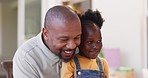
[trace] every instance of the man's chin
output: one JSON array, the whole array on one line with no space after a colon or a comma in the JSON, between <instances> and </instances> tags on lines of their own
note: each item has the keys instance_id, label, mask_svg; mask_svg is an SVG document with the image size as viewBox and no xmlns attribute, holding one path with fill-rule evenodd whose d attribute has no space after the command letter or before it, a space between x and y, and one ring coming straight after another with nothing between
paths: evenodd
<instances>
[{"instance_id":1,"label":"man's chin","mask_svg":"<svg viewBox=\"0 0 148 78\"><path fill-rule=\"evenodd\" d=\"M74 58L72 57L68 58L62 58L63 63L64 62L68 62Z\"/></svg>"},{"instance_id":2,"label":"man's chin","mask_svg":"<svg viewBox=\"0 0 148 78\"><path fill-rule=\"evenodd\" d=\"M72 53L74 54L67 55L61 52L66 50L60 50L59 53L59 55L58 55L60 59L62 59L63 62L67 62L73 59L73 58L75 54L75 49Z\"/></svg>"}]
</instances>

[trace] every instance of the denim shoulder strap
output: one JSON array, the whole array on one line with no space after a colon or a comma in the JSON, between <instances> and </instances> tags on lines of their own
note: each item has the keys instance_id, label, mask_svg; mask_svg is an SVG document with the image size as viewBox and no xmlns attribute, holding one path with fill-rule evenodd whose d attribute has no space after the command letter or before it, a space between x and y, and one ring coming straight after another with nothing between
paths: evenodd
<instances>
[{"instance_id":1,"label":"denim shoulder strap","mask_svg":"<svg viewBox=\"0 0 148 78\"><path fill-rule=\"evenodd\" d=\"M74 55L74 59L76 66L76 68L80 70L81 68L80 69L80 64L78 58L75 56Z\"/></svg>"},{"instance_id":2,"label":"denim shoulder strap","mask_svg":"<svg viewBox=\"0 0 148 78\"><path fill-rule=\"evenodd\" d=\"M101 73L103 73L103 69L102 64L100 58L97 58L98 65Z\"/></svg>"}]
</instances>

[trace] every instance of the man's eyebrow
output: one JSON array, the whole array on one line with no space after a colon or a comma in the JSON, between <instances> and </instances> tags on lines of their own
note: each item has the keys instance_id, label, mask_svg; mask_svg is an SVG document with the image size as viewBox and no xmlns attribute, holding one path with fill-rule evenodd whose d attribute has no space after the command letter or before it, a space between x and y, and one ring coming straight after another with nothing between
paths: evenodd
<instances>
[{"instance_id":1,"label":"man's eyebrow","mask_svg":"<svg viewBox=\"0 0 148 78\"><path fill-rule=\"evenodd\" d=\"M67 36L61 36L57 39L64 38L70 38ZM75 37L80 37L82 35L80 34Z\"/></svg>"},{"instance_id":2,"label":"man's eyebrow","mask_svg":"<svg viewBox=\"0 0 148 78\"><path fill-rule=\"evenodd\" d=\"M65 37L65 39L69 37L67 36L61 36L57 38L60 39L64 39Z\"/></svg>"}]
</instances>

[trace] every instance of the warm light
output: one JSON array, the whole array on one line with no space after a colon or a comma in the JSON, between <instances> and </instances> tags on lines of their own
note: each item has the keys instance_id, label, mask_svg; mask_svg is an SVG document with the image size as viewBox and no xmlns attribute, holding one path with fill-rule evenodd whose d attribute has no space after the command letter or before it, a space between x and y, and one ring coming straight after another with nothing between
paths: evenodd
<instances>
[{"instance_id":1,"label":"warm light","mask_svg":"<svg viewBox=\"0 0 148 78\"><path fill-rule=\"evenodd\" d=\"M61 3L63 3L63 5L65 5L71 8L77 12L77 13L81 13L79 9L75 8L72 4L71 5L69 0L65 0Z\"/></svg>"}]
</instances>

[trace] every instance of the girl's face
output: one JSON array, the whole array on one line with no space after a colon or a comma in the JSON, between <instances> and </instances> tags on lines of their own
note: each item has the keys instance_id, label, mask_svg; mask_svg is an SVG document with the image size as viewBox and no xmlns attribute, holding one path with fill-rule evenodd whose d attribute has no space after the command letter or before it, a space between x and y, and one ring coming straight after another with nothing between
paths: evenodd
<instances>
[{"instance_id":1,"label":"girl's face","mask_svg":"<svg viewBox=\"0 0 148 78\"><path fill-rule=\"evenodd\" d=\"M98 55L102 47L102 39L101 35L100 28L98 27L94 24L89 24L93 26L82 26L85 27L81 29L83 29L82 32L81 43L79 47L80 52L79 53L79 54L88 58L95 59Z\"/></svg>"}]
</instances>

